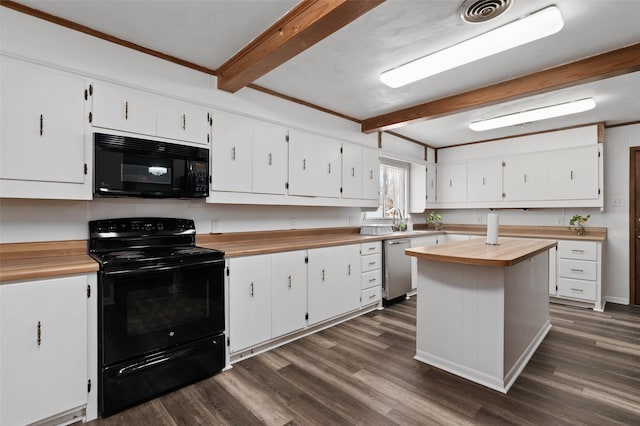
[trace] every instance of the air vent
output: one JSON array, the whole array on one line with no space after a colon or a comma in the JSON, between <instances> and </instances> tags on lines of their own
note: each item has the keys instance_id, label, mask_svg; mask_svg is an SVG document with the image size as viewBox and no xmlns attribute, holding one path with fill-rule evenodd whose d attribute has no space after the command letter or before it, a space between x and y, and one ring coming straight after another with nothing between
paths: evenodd
<instances>
[{"instance_id":1,"label":"air vent","mask_svg":"<svg viewBox=\"0 0 640 426\"><path fill-rule=\"evenodd\" d=\"M514 0L465 0L459 9L459 16L463 21L471 23L480 23L488 21L495 18L508 10L512 5Z\"/></svg>"}]
</instances>

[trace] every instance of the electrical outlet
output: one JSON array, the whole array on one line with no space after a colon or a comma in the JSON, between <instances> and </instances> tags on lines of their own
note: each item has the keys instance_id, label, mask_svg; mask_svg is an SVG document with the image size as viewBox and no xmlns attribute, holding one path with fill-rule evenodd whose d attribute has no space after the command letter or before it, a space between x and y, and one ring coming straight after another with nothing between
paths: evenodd
<instances>
[{"instance_id":1,"label":"electrical outlet","mask_svg":"<svg viewBox=\"0 0 640 426\"><path fill-rule=\"evenodd\" d=\"M611 206L614 207L624 207L624 199L619 197L615 198L612 198L611 202Z\"/></svg>"}]
</instances>

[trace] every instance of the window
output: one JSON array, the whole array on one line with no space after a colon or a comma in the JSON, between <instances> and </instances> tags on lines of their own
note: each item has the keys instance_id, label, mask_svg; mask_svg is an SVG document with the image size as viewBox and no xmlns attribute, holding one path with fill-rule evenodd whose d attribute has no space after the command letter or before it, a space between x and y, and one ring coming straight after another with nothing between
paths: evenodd
<instances>
[{"instance_id":1,"label":"window","mask_svg":"<svg viewBox=\"0 0 640 426\"><path fill-rule=\"evenodd\" d=\"M366 218L376 218L391 219L395 216L405 217L408 211L407 204L408 183L409 169L410 165L407 163L382 157L380 165L380 193L379 206L377 211L366 214Z\"/></svg>"}]
</instances>

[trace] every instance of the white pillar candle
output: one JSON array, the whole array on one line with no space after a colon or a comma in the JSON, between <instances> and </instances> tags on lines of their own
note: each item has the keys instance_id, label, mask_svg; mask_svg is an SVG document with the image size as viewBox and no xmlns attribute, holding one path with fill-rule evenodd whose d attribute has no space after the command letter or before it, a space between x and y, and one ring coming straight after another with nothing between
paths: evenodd
<instances>
[{"instance_id":1,"label":"white pillar candle","mask_svg":"<svg viewBox=\"0 0 640 426\"><path fill-rule=\"evenodd\" d=\"M494 213L489 213L487 221L487 238L486 243L492 245L498 245L498 214Z\"/></svg>"}]
</instances>

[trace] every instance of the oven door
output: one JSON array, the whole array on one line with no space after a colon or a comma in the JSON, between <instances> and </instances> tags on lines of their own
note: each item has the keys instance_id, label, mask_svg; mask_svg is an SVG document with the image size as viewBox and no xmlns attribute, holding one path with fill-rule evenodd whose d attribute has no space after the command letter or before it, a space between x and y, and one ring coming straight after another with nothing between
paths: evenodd
<instances>
[{"instance_id":1,"label":"oven door","mask_svg":"<svg viewBox=\"0 0 640 426\"><path fill-rule=\"evenodd\" d=\"M201 338L218 334L224 331L224 259L195 264L132 270L102 271L99 276L100 305L100 346L101 364L104 366L194 341Z\"/></svg>"}]
</instances>

